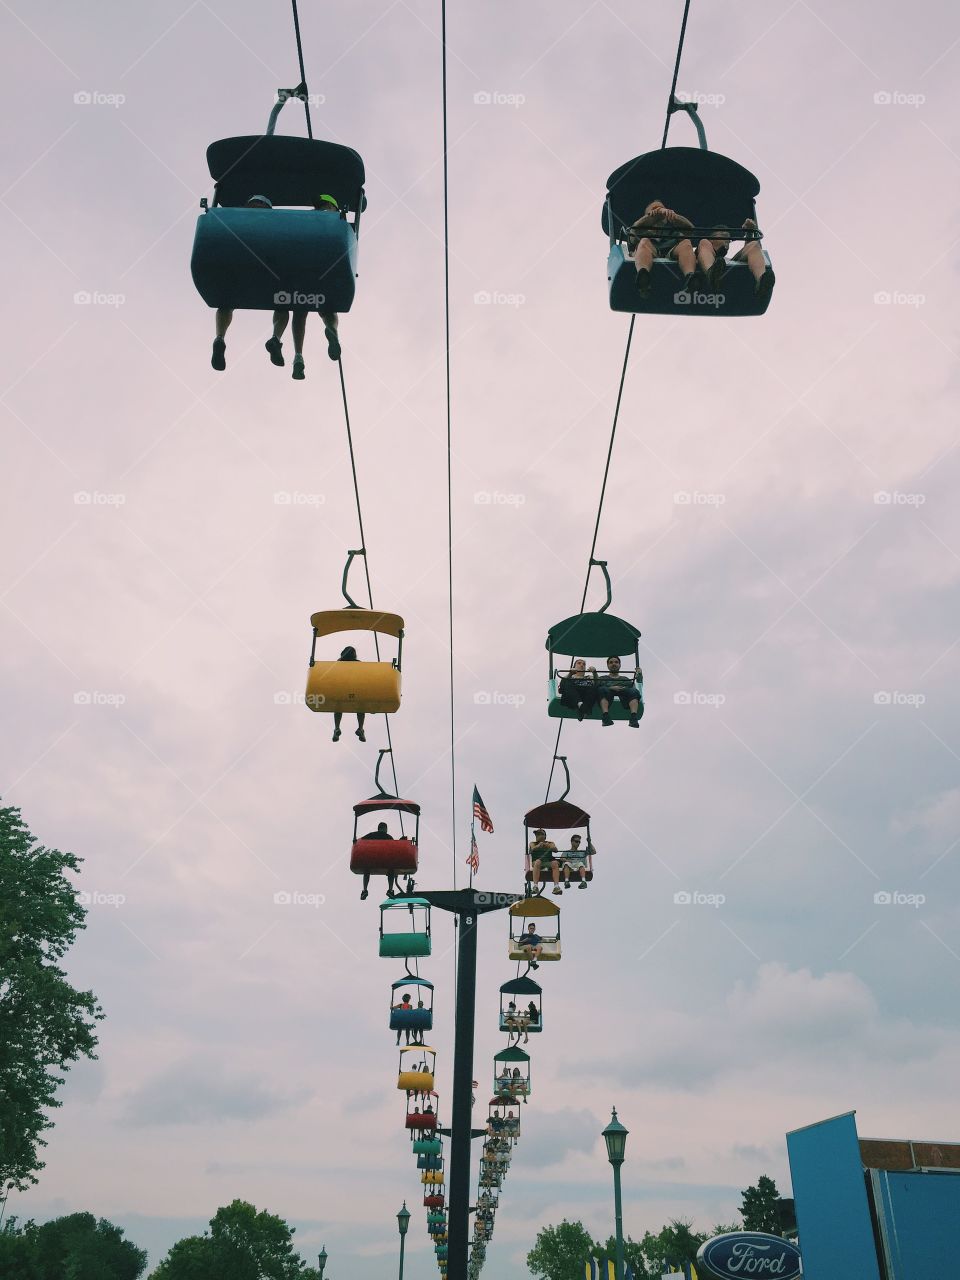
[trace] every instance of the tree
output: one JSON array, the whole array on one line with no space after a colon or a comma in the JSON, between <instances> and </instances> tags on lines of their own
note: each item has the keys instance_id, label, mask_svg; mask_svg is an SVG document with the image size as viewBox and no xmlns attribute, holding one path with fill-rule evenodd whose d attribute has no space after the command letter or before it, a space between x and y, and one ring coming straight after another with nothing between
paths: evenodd
<instances>
[{"instance_id":1,"label":"tree","mask_svg":"<svg viewBox=\"0 0 960 1280\"><path fill-rule=\"evenodd\" d=\"M571 1222L564 1219L559 1226L547 1226L538 1233L534 1248L527 1255L527 1265L533 1275L544 1280L583 1280L585 1263L594 1253L597 1247L591 1235L579 1221Z\"/></svg>"},{"instance_id":2,"label":"tree","mask_svg":"<svg viewBox=\"0 0 960 1280\"><path fill-rule=\"evenodd\" d=\"M228 1206L219 1209L210 1223L210 1230L206 1235L189 1237L177 1242L154 1272L150 1280L295 1280L320 1280L318 1271L308 1266L293 1250L292 1238L295 1231L279 1216L257 1210L251 1203L235 1200Z\"/></svg>"},{"instance_id":3,"label":"tree","mask_svg":"<svg viewBox=\"0 0 960 1280\"><path fill-rule=\"evenodd\" d=\"M55 1219L40 1226L30 1221L21 1229L14 1219L0 1237L0 1275L14 1277L18 1280L139 1280L147 1265L147 1253L124 1238L123 1230L104 1219L97 1220L92 1213L82 1212Z\"/></svg>"},{"instance_id":4,"label":"tree","mask_svg":"<svg viewBox=\"0 0 960 1280\"><path fill-rule=\"evenodd\" d=\"M93 993L75 990L58 964L84 924L86 914L66 873L78 870L81 861L73 855L40 846L22 820L19 809L0 807L0 1185L23 1190L36 1181L35 1173L44 1166L38 1151L45 1144L42 1133L53 1125L46 1111L61 1105L55 1095L69 1064L82 1057L95 1058L95 1024L103 1015Z\"/></svg>"},{"instance_id":5,"label":"tree","mask_svg":"<svg viewBox=\"0 0 960 1280\"><path fill-rule=\"evenodd\" d=\"M762 1174L755 1186L749 1187L742 1192L742 1205L740 1210L745 1230L767 1232L780 1235L780 1228L776 1205L779 1193L774 1180Z\"/></svg>"}]
</instances>

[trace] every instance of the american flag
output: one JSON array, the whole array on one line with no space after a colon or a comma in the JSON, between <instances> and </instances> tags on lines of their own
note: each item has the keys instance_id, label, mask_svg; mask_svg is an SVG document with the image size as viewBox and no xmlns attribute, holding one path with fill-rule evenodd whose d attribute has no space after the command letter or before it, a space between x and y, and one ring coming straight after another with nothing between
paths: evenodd
<instances>
[{"instance_id":1,"label":"american flag","mask_svg":"<svg viewBox=\"0 0 960 1280\"><path fill-rule=\"evenodd\" d=\"M473 791L473 817L480 822L481 830L488 833L493 833L494 829L490 816L475 785Z\"/></svg>"},{"instance_id":2,"label":"american flag","mask_svg":"<svg viewBox=\"0 0 960 1280\"><path fill-rule=\"evenodd\" d=\"M476 874L479 869L479 852L476 840L475 835L471 834L471 840L470 853L466 861L470 866L473 873Z\"/></svg>"}]
</instances>

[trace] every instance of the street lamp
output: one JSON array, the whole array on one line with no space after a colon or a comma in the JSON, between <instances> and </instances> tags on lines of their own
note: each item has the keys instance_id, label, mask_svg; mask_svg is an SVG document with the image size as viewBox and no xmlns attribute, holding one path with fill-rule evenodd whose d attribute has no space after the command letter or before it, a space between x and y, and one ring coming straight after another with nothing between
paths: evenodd
<instances>
[{"instance_id":1,"label":"street lamp","mask_svg":"<svg viewBox=\"0 0 960 1280\"><path fill-rule=\"evenodd\" d=\"M320 1280L323 1280L324 1271L328 1257L327 1252L323 1246L318 1257Z\"/></svg>"},{"instance_id":2,"label":"street lamp","mask_svg":"<svg viewBox=\"0 0 960 1280\"><path fill-rule=\"evenodd\" d=\"M614 1178L615 1206L616 1272L617 1280L624 1280L624 1250L623 1241L621 1187L620 1172L625 1156L626 1139L629 1131L619 1122L615 1108L613 1108L611 1121L603 1132L609 1162L613 1165Z\"/></svg>"},{"instance_id":3,"label":"street lamp","mask_svg":"<svg viewBox=\"0 0 960 1280\"><path fill-rule=\"evenodd\" d=\"M397 1214L398 1229L400 1236L400 1253L399 1280L403 1280L405 1238L408 1228L411 1215L407 1208L404 1200L402 1208Z\"/></svg>"}]
</instances>

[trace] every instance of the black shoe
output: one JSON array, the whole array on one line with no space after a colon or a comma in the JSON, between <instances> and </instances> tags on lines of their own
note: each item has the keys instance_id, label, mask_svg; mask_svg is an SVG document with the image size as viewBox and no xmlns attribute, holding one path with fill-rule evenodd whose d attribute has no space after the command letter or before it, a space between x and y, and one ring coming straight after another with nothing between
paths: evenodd
<instances>
[{"instance_id":1,"label":"black shoe","mask_svg":"<svg viewBox=\"0 0 960 1280\"><path fill-rule=\"evenodd\" d=\"M360 896L361 900L365 900L369 897L369 892L367 889L363 889ZM399 1039L398 1042L399 1044Z\"/></svg>"},{"instance_id":2,"label":"black shoe","mask_svg":"<svg viewBox=\"0 0 960 1280\"><path fill-rule=\"evenodd\" d=\"M641 296L645 298L649 295L652 285L652 276L650 268L637 268L637 289Z\"/></svg>"},{"instance_id":3,"label":"black shoe","mask_svg":"<svg viewBox=\"0 0 960 1280\"><path fill-rule=\"evenodd\" d=\"M579 703L577 713L577 717L578 721L582 722L584 718L585 712L583 705Z\"/></svg>"},{"instance_id":4,"label":"black shoe","mask_svg":"<svg viewBox=\"0 0 960 1280\"><path fill-rule=\"evenodd\" d=\"M639 728L639 718L635 715L631 715L629 718L629 726L635 728Z\"/></svg>"},{"instance_id":5,"label":"black shoe","mask_svg":"<svg viewBox=\"0 0 960 1280\"><path fill-rule=\"evenodd\" d=\"M282 343L279 338L274 337L266 342L265 347L270 356L272 364L279 367L283 367L285 363L282 353Z\"/></svg>"},{"instance_id":6,"label":"black shoe","mask_svg":"<svg viewBox=\"0 0 960 1280\"><path fill-rule=\"evenodd\" d=\"M612 718L609 714L605 714L602 718L602 725L605 727L611 727L614 723Z\"/></svg>"},{"instance_id":7,"label":"black shoe","mask_svg":"<svg viewBox=\"0 0 960 1280\"><path fill-rule=\"evenodd\" d=\"M323 330L328 342L328 355L331 360L338 361L341 357L341 349L336 328L328 325Z\"/></svg>"},{"instance_id":8,"label":"black shoe","mask_svg":"<svg viewBox=\"0 0 960 1280\"><path fill-rule=\"evenodd\" d=\"M356 731L356 735L362 743L366 741L364 729L359 727Z\"/></svg>"},{"instance_id":9,"label":"black shoe","mask_svg":"<svg viewBox=\"0 0 960 1280\"><path fill-rule=\"evenodd\" d=\"M211 363L214 370L219 371L224 371L226 367L225 358L225 340L222 338L215 338L213 344Z\"/></svg>"},{"instance_id":10,"label":"black shoe","mask_svg":"<svg viewBox=\"0 0 960 1280\"><path fill-rule=\"evenodd\" d=\"M531 963L531 968L535 970L539 969L539 963L535 961L534 961L532 962Z\"/></svg>"},{"instance_id":11,"label":"black shoe","mask_svg":"<svg viewBox=\"0 0 960 1280\"><path fill-rule=\"evenodd\" d=\"M339 728L335 728L333 732L332 741L334 742L338 742L341 736L341 731Z\"/></svg>"}]
</instances>

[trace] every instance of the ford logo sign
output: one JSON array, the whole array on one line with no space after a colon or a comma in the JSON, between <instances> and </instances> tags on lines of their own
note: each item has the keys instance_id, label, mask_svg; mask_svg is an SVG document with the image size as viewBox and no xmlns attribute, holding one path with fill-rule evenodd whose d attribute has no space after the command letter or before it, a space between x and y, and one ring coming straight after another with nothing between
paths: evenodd
<instances>
[{"instance_id":1,"label":"ford logo sign","mask_svg":"<svg viewBox=\"0 0 960 1280\"><path fill-rule=\"evenodd\" d=\"M697 1267L709 1277L775 1277L779 1280L794 1280L802 1275L802 1264L800 1251L796 1245L778 1236L755 1232L734 1232L715 1237L705 1242L697 1253Z\"/></svg>"}]
</instances>

